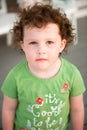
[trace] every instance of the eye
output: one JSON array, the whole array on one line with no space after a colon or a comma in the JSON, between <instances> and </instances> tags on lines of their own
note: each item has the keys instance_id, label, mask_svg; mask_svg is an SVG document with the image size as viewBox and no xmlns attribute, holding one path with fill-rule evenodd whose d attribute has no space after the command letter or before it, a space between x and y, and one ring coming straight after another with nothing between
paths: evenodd
<instances>
[{"instance_id":1,"label":"eye","mask_svg":"<svg viewBox=\"0 0 87 130\"><path fill-rule=\"evenodd\" d=\"M47 41L47 45L48 43L49 45L55 43L52 41Z\"/></svg>"},{"instance_id":2,"label":"eye","mask_svg":"<svg viewBox=\"0 0 87 130\"><path fill-rule=\"evenodd\" d=\"M28 43L31 45L39 44L37 42L33 41L33 42Z\"/></svg>"}]
</instances>

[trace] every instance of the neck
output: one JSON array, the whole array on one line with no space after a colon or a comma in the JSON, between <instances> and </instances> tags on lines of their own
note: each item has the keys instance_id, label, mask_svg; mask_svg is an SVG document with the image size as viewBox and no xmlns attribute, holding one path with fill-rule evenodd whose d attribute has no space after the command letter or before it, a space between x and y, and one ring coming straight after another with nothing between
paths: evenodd
<instances>
[{"instance_id":1,"label":"neck","mask_svg":"<svg viewBox=\"0 0 87 130\"><path fill-rule=\"evenodd\" d=\"M60 69L61 65L61 60L59 58L55 63L54 65L53 65L48 69L44 71L45 70L41 71L36 71L32 70L29 66L31 73L40 78L49 78L53 77L57 74Z\"/></svg>"}]
</instances>

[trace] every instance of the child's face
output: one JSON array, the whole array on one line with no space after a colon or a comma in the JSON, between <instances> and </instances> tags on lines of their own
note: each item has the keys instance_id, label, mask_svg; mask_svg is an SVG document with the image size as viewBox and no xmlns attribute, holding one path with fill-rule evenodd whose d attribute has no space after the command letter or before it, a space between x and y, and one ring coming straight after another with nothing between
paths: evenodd
<instances>
[{"instance_id":1,"label":"child's face","mask_svg":"<svg viewBox=\"0 0 87 130\"><path fill-rule=\"evenodd\" d=\"M58 60L59 53L62 52L65 46L66 40L62 40L60 35L59 33L59 29L57 25L52 23L48 24L46 27L38 28L31 28L25 27L24 30L24 35L23 44L21 44L21 46L26 56L26 58L28 62L29 68L34 71L34 70L38 72L43 71L47 71L53 67L54 65Z\"/></svg>"}]
</instances>

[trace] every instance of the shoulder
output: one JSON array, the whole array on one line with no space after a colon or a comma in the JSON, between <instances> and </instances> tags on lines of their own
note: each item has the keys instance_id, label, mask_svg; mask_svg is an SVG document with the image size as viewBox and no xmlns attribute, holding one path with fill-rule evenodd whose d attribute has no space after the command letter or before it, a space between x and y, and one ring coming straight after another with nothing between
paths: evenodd
<instances>
[{"instance_id":1,"label":"shoulder","mask_svg":"<svg viewBox=\"0 0 87 130\"><path fill-rule=\"evenodd\" d=\"M21 68L26 66L27 62L28 61L24 60L19 63L14 67L12 68L15 69L21 69Z\"/></svg>"},{"instance_id":2,"label":"shoulder","mask_svg":"<svg viewBox=\"0 0 87 130\"><path fill-rule=\"evenodd\" d=\"M73 64L67 60L63 58L62 59L62 73L64 73L64 75L68 76L66 77L74 78L78 76L81 76L81 74L78 68Z\"/></svg>"},{"instance_id":3,"label":"shoulder","mask_svg":"<svg viewBox=\"0 0 87 130\"><path fill-rule=\"evenodd\" d=\"M63 58L62 59L62 66L64 70L72 72L72 73L76 71L80 71L79 70L74 64Z\"/></svg>"},{"instance_id":4,"label":"shoulder","mask_svg":"<svg viewBox=\"0 0 87 130\"><path fill-rule=\"evenodd\" d=\"M26 70L27 61L25 60L24 60L18 64L11 69L9 73L10 74L14 75L18 75L20 73L24 73L22 72Z\"/></svg>"},{"instance_id":5,"label":"shoulder","mask_svg":"<svg viewBox=\"0 0 87 130\"><path fill-rule=\"evenodd\" d=\"M26 68L27 61L22 61L22 62L13 67L7 75L5 79L3 85L4 83L7 87L7 84L9 87L9 84L12 85L10 84L14 85L12 84L16 85L16 83L20 78L21 77L25 74L25 70L27 73Z\"/></svg>"}]
</instances>

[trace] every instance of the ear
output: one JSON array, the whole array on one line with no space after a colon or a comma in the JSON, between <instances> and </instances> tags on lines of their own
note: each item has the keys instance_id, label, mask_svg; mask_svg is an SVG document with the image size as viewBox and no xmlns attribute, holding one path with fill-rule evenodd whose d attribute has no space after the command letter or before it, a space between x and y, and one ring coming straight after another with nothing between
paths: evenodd
<instances>
[{"instance_id":1,"label":"ear","mask_svg":"<svg viewBox=\"0 0 87 130\"><path fill-rule=\"evenodd\" d=\"M64 49L65 48L67 41L66 43L66 39L64 39L61 41L60 50L60 54Z\"/></svg>"},{"instance_id":2,"label":"ear","mask_svg":"<svg viewBox=\"0 0 87 130\"><path fill-rule=\"evenodd\" d=\"M24 45L23 41L20 41L20 47L24 52Z\"/></svg>"}]
</instances>

